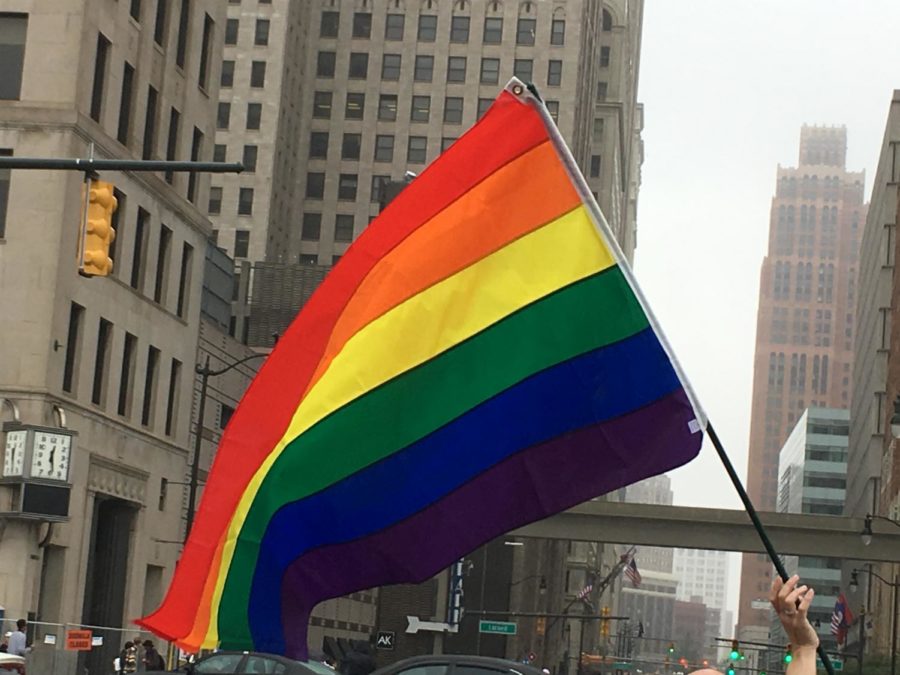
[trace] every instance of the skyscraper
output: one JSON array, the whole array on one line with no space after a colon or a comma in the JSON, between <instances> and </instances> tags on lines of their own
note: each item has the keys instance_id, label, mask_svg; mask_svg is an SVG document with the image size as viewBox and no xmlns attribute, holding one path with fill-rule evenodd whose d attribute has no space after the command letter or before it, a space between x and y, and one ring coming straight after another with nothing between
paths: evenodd
<instances>
[{"instance_id":1,"label":"skyscraper","mask_svg":"<svg viewBox=\"0 0 900 675\"><path fill-rule=\"evenodd\" d=\"M863 198L863 173L847 171L845 163L847 136L845 127L804 126L801 131L798 167L777 167L777 190L771 208L768 249L761 271L748 467L748 491L758 509L775 511L778 488L778 453L791 429L808 406L846 408L850 405L859 226L866 219ZM767 610L753 608L751 602L766 597L771 581L771 564L764 554L744 554L738 624L742 631L754 627L768 633Z\"/></svg>"}]
</instances>

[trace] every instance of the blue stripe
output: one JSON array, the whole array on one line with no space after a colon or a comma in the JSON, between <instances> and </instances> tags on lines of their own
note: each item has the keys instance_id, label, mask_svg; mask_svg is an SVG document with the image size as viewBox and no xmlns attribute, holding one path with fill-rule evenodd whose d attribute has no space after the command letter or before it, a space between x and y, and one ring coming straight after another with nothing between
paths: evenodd
<instances>
[{"instance_id":1,"label":"blue stripe","mask_svg":"<svg viewBox=\"0 0 900 675\"><path fill-rule=\"evenodd\" d=\"M678 389L681 385L654 333L648 328L636 335L572 359L522 381L417 442L315 494L283 506L270 521L259 550L248 610L254 648L284 654L281 621L281 581L286 568L299 556L317 547L364 537L407 518L450 493L485 470L517 452L580 428L608 420L642 407ZM610 458L610 466L598 470L615 469L616 458ZM342 452L338 445L332 452Z\"/></svg>"}]
</instances>

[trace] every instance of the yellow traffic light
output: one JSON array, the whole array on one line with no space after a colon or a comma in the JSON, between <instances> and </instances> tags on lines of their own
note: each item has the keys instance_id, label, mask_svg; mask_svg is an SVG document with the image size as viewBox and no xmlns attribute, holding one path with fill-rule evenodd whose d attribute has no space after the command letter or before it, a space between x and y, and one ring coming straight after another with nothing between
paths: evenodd
<instances>
[{"instance_id":1,"label":"yellow traffic light","mask_svg":"<svg viewBox=\"0 0 900 675\"><path fill-rule=\"evenodd\" d=\"M111 183L92 179L89 183L89 191L83 231L83 252L79 272L85 276L108 276L112 270L113 262L109 255L110 246L116 234L112 224L112 216L117 207L117 200L114 194L114 187Z\"/></svg>"}]
</instances>

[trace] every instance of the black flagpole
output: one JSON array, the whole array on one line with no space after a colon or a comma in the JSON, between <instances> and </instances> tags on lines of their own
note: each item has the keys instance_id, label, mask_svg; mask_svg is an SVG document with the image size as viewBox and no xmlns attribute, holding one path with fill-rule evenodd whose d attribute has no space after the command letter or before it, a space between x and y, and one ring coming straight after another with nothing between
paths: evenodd
<instances>
[{"instance_id":1,"label":"black flagpole","mask_svg":"<svg viewBox=\"0 0 900 675\"><path fill-rule=\"evenodd\" d=\"M745 508L766 550L769 557L783 581L787 581L789 577L763 526L753 505L719 439L711 423L708 421L706 430ZM816 650L825 668L829 675L836 675L833 666L821 643Z\"/></svg>"}]
</instances>

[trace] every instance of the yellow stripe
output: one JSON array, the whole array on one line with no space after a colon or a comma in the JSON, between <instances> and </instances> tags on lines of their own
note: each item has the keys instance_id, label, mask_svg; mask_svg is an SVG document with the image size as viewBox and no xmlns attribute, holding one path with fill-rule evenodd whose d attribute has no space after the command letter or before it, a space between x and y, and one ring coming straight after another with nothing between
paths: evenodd
<instances>
[{"instance_id":1,"label":"yellow stripe","mask_svg":"<svg viewBox=\"0 0 900 675\"><path fill-rule=\"evenodd\" d=\"M247 486L229 526L215 591L212 598L210 627L205 644L218 643L217 614L226 575L240 530L264 478L287 444L329 414L383 383L427 361L488 327L513 312L563 287L614 265L614 259L600 239L584 207L579 207L412 297L370 323L349 339L323 376L309 392L296 411L283 437L264 461Z\"/></svg>"}]
</instances>

